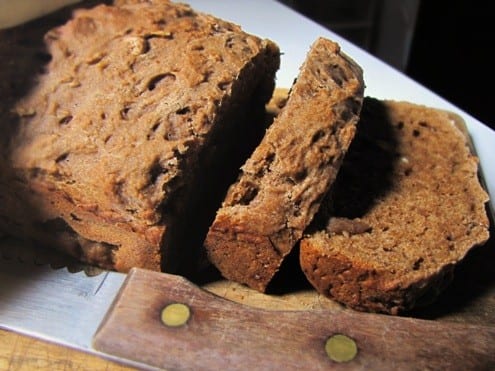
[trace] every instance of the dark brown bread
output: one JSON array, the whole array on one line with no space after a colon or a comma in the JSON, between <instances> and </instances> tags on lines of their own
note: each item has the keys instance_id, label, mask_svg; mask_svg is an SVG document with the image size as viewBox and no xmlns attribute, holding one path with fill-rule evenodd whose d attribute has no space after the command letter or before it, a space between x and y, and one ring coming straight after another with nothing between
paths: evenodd
<instances>
[{"instance_id":1,"label":"dark brown bread","mask_svg":"<svg viewBox=\"0 0 495 371\"><path fill-rule=\"evenodd\" d=\"M185 248L185 240L205 225L202 237L195 243L200 244L221 200L219 194L215 205L213 199L234 180L242 160L233 161L238 153L250 152L247 139L259 140L264 130L263 121L264 105L271 95L279 62L279 50L274 43L245 33L236 25L195 11L188 6L161 0L147 1L127 0L112 6L102 5L77 11L69 22L48 32L45 37L47 49L38 54L47 62L31 89L20 93L12 80L4 84L18 100L3 102L2 126L7 134L3 142L0 168L2 172L0 218L3 230L69 252L82 260L124 272L135 266L158 270L176 271L176 260ZM25 31L22 27L2 35L18 48L29 39L12 37ZM9 59L5 62L13 72L15 62ZM4 41L2 52L10 56Z\"/></svg>"},{"instance_id":2,"label":"dark brown bread","mask_svg":"<svg viewBox=\"0 0 495 371\"><path fill-rule=\"evenodd\" d=\"M465 135L454 124L459 118L447 112L405 102L383 101L365 98L358 131L345 159L331 195L326 201L317 218L324 229L304 237L300 245L300 263L308 279L319 292L357 310L397 314L432 301L451 281L455 265L475 246L487 242L489 223L485 207L488 197L480 185L477 174L478 166L477 158L470 153Z\"/></svg>"},{"instance_id":3,"label":"dark brown bread","mask_svg":"<svg viewBox=\"0 0 495 371\"><path fill-rule=\"evenodd\" d=\"M348 147L354 135L362 102L364 86L361 67L342 53L338 45L332 41L320 38L312 45L298 77L290 93L287 103L268 130L262 141L245 164L236 183L231 186L221 208L218 212L205 241L205 246L210 260L226 278L245 284L260 291L264 291L286 256L301 237L303 232L317 210L322 198L333 181Z\"/></svg>"}]
</instances>

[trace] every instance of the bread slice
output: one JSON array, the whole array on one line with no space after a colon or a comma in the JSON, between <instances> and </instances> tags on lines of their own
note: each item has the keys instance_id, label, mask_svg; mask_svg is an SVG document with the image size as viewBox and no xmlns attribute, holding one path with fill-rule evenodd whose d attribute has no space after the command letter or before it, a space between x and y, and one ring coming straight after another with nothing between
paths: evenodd
<instances>
[{"instance_id":1,"label":"bread slice","mask_svg":"<svg viewBox=\"0 0 495 371\"><path fill-rule=\"evenodd\" d=\"M2 150L2 171L9 175L1 180L0 224L5 231L69 252L84 261L121 271L136 267L177 272L178 255L186 255L186 265L195 259L186 246L200 245L228 186L237 176L238 168L264 133L264 106L272 94L275 75L279 65L279 49L273 42L245 33L237 25L195 11L188 6L163 0L148 1L126 0L114 5L101 5L88 9L78 9L67 23L48 32L45 37L47 50L36 51L46 65L22 71L37 82L28 90L20 92L15 83L6 84L19 99L3 109L2 125L7 131L8 142ZM17 48L29 48L32 42L21 34L29 25L2 35ZM9 54L8 67L15 71L16 54ZM42 74L34 76L42 68Z\"/></svg>"},{"instance_id":2,"label":"bread slice","mask_svg":"<svg viewBox=\"0 0 495 371\"><path fill-rule=\"evenodd\" d=\"M454 124L460 118L448 112L405 102L387 101L365 98L358 131L345 159L334 187L318 217L321 229L304 237L300 244L300 264L307 278L320 293L357 310L398 314L433 300L451 281L455 265L475 246L482 244L489 238L489 223L485 207L488 197L479 183L477 158L470 153L466 137Z\"/></svg>"},{"instance_id":3,"label":"bread slice","mask_svg":"<svg viewBox=\"0 0 495 371\"><path fill-rule=\"evenodd\" d=\"M211 226L204 244L210 260L225 278L245 284L260 291L265 291L268 284L279 268L284 258L298 241L317 210L324 195L333 181L348 147L354 135L362 102L364 86L361 67L341 52L338 44L320 37L312 45L298 77L292 88L287 102L264 136L263 140L243 166L237 182L230 187L228 193Z\"/></svg>"}]
</instances>

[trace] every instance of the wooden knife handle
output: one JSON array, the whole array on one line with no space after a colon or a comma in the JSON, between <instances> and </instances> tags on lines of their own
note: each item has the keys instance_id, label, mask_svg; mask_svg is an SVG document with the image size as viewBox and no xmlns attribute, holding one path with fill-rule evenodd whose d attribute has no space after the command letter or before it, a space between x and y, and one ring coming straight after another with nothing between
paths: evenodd
<instances>
[{"instance_id":1,"label":"wooden knife handle","mask_svg":"<svg viewBox=\"0 0 495 371\"><path fill-rule=\"evenodd\" d=\"M133 268L95 335L93 345L97 351L159 368L179 370L276 370L381 369L416 369L482 370L495 369L495 327L470 325L355 312L350 310L277 311L258 309L231 302L201 289L182 277Z\"/></svg>"}]
</instances>

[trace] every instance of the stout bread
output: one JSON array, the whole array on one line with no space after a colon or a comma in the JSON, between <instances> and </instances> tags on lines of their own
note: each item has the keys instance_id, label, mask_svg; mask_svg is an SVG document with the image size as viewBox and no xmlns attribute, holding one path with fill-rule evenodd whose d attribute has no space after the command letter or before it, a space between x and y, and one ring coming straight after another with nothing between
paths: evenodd
<instances>
[{"instance_id":1,"label":"stout bread","mask_svg":"<svg viewBox=\"0 0 495 371\"><path fill-rule=\"evenodd\" d=\"M279 268L284 258L298 241L315 214L324 195L333 181L348 147L354 136L362 101L364 86L361 67L340 51L338 44L320 37L312 45L298 77L290 92L288 100L256 149L243 166L237 182L232 185L209 230L204 244L210 260L226 278L245 284L260 291L265 291L268 284Z\"/></svg>"},{"instance_id":2,"label":"stout bread","mask_svg":"<svg viewBox=\"0 0 495 371\"><path fill-rule=\"evenodd\" d=\"M187 251L187 246L200 245L227 188L235 179L240 166L264 132L264 106L272 94L275 74L279 64L279 49L274 43L243 32L237 25L195 11L188 6L163 0L145 1L128 1L76 10L72 19L47 33L45 39L47 50L25 35L30 27L39 27L39 22L2 33L2 92L8 99L3 101L0 112L3 132L0 191L0 225L4 231L68 252L86 262L121 271L136 267L177 272L180 254L187 253L187 264L194 264L195 252ZM35 79L33 86L21 91L19 79L27 80L25 76ZM37 69L29 68L30 57L45 63L39 76L40 62ZM25 59L17 59L16 51L24 54Z\"/></svg>"},{"instance_id":3,"label":"stout bread","mask_svg":"<svg viewBox=\"0 0 495 371\"><path fill-rule=\"evenodd\" d=\"M475 246L484 243L488 238L489 223L485 207L488 197L479 183L477 158L470 153L466 137L454 124L459 118L447 112L405 102L381 101L365 97L358 131L345 159L331 193L315 220L315 229L320 225L321 230L305 236L300 243L300 263L308 279L319 292L352 308L367 311L397 314L433 300L451 280L455 265Z\"/></svg>"}]
</instances>

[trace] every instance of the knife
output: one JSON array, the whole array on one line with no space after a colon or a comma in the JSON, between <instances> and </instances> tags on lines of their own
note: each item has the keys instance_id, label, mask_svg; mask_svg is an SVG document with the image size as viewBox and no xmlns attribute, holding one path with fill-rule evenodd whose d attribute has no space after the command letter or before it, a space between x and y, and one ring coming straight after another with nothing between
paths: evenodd
<instances>
[{"instance_id":1,"label":"knife","mask_svg":"<svg viewBox=\"0 0 495 371\"><path fill-rule=\"evenodd\" d=\"M493 369L495 365L495 327L363 313L347 310L316 309L312 310L271 310L251 307L227 300L203 289L183 277L134 268L128 274L105 272L91 278L82 272L70 273L66 268L54 269L45 265L0 259L0 327L74 348L141 369L208 370L228 369L249 370L285 369L289 370L312 369L440 369Z\"/></svg>"}]
</instances>

